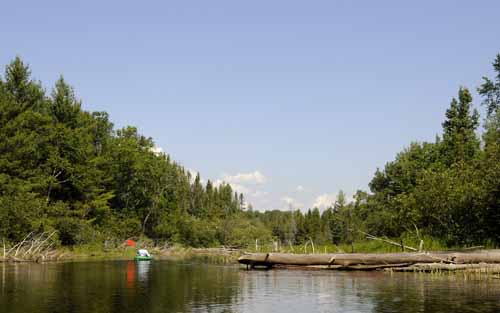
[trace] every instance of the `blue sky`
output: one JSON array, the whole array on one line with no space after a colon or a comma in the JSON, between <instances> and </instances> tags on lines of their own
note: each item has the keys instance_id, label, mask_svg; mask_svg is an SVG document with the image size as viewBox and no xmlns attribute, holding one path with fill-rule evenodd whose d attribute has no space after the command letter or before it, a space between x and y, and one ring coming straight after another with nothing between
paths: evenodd
<instances>
[{"instance_id":1,"label":"blue sky","mask_svg":"<svg viewBox=\"0 0 500 313\"><path fill-rule=\"evenodd\" d=\"M18 54L30 64L34 77L42 81L48 90L61 73L74 86L86 109L108 111L116 126L135 125L143 133L154 138L157 145L188 168L200 172L204 179L229 181L246 194L257 210L329 204L340 189L351 195L356 189L365 189L377 167L381 167L412 141L432 141L440 132L445 110L461 85L475 90L483 75L491 75L491 62L500 49L500 1L494 1L129 1L4 1L0 6L0 62L3 66Z\"/></svg>"}]
</instances>

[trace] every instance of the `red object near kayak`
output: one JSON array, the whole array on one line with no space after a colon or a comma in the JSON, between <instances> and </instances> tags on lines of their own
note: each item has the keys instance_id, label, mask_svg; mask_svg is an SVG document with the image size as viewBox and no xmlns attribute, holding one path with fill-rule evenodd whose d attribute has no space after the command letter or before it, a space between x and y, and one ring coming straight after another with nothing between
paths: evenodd
<instances>
[{"instance_id":1,"label":"red object near kayak","mask_svg":"<svg viewBox=\"0 0 500 313\"><path fill-rule=\"evenodd\" d=\"M129 239L127 240L126 241L126 245L129 246L134 247L136 244L134 240Z\"/></svg>"}]
</instances>

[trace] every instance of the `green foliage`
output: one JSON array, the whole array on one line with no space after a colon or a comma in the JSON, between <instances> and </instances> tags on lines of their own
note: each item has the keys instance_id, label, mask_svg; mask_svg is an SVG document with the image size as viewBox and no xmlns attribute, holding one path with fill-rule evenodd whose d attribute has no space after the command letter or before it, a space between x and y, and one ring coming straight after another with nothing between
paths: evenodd
<instances>
[{"instance_id":1,"label":"green foliage","mask_svg":"<svg viewBox=\"0 0 500 313\"><path fill-rule=\"evenodd\" d=\"M382 237L386 236L409 242L418 247L421 239L428 245L439 247L483 244L500 245L500 73L500 53L493 64L496 75L494 79L485 78L479 92L487 109L482 139L478 136L479 114L473 107L471 93L465 88L459 88L458 99L452 99L450 106L446 111L442 135L437 137L435 142L412 143L383 168L377 170L369 185L371 193L358 191L350 204L345 201L345 195L340 191L337 201L324 211L319 219L317 210L309 210L304 214L298 211L293 213L276 211L257 214L278 240L302 244L312 239L317 245L332 244L350 248L344 251L356 250L357 242L363 242L366 233ZM285 235L293 228L292 237Z\"/></svg>"},{"instance_id":2,"label":"green foliage","mask_svg":"<svg viewBox=\"0 0 500 313\"><path fill-rule=\"evenodd\" d=\"M208 247L215 246L219 243L216 238L217 232L217 225L215 221L209 220L203 220L196 217L187 216L180 221L179 227L180 233L180 242L187 246L198 247Z\"/></svg>"},{"instance_id":3,"label":"green foliage","mask_svg":"<svg viewBox=\"0 0 500 313\"><path fill-rule=\"evenodd\" d=\"M479 114L472 106L472 96L466 88L460 88L457 99L452 100L443 123L443 139L432 143L413 144L385 166L384 171L377 171L370 185L373 194L368 197L367 206L372 208L372 214L367 216L365 227L370 233L379 234L378 230L386 228L382 234L397 237L410 233L427 235L441 239L448 245L465 245L478 244L493 240L496 244L500 243L497 233L500 220L498 200L500 180L498 169L499 158L498 141L499 135L496 111L498 107L498 76L496 83L486 78L484 83L479 90L484 97L483 103L488 106L488 116L485 122L485 131L482 145L476 133L479 122ZM493 64L498 74L500 55ZM382 220L386 223L376 223Z\"/></svg>"},{"instance_id":4,"label":"green foliage","mask_svg":"<svg viewBox=\"0 0 500 313\"><path fill-rule=\"evenodd\" d=\"M79 245L107 238L123 239L144 235L160 240L168 240L194 246L219 245L217 227L222 221L241 211L243 198L227 184L214 187L210 181L204 188L199 175L192 181L190 174L181 166L174 162L165 153L156 153L153 140L140 134L136 128L129 126L115 131L105 112L85 112L72 89L61 76L48 96L39 83L31 79L29 67L17 57L6 69L4 78L0 83L0 236L11 241L19 240L32 231L42 231L52 228L57 230L62 245Z\"/></svg>"},{"instance_id":5,"label":"green foliage","mask_svg":"<svg viewBox=\"0 0 500 313\"><path fill-rule=\"evenodd\" d=\"M55 229L58 231L59 239L62 245L72 245L81 244L92 241L93 231L89 225L76 218L65 217L58 220L55 225Z\"/></svg>"},{"instance_id":6,"label":"green foliage","mask_svg":"<svg viewBox=\"0 0 500 313\"><path fill-rule=\"evenodd\" d=\"M483 97L483 105L485 105L487 110L487 118L491 118L494 116L499 114L500 110L500 52L492 64L496 75L493 79L487 77L483 77L483 83L478 89L479 94Z\"/></svg>"},{"instance_id":7,"label":"green foliage","mask_svg":"<svg viewBox=\"0 0 500 313\"><path fill-rule=\"evenodd\" d=\"M460 161L469 161L473 159L479 151L479 140L475 132L479 124L479 115L476 109L472 110L472 97L469 91L464 88L460 88L459 93L459 100L453 99L449 108L446 112L446 119L443 125L444 132L442 145L442 158L447 166Z\"/></svg>"},{"instance_id":8,"label":"green foliage","mask_svg":"<svg viewBox=\"0 0 500 313\"><path fill-rule=\"evenodd\" d=\"M268 241L272 239L271 231L267 228L258 220L246 218L244 214L238 214L220 221L220 222L217 228L218 232L217 233L219 240L223 245L237 247L246 247L255 243L256 238L262 241Z\"/></svg>"},{"instance_id":9,"label":"green foliage","mask_svg":"<svg viewBox=\"0 0 500 313\"><path fill-rule=\"evenodd\" d=\"M492 64L496 75L493 79L485 78L478 91L487 110L482 137L478 136L479 114L474 108L471 93L465 88L459 88L457 99L452 99L443 123L443 134L434 142L412 143L381 169L377 170L369 185L371 193L358 191L350 203L341 191L335 202L323 211L313 207L306 211L253 211L250 204L245 205L243 195L235 192L229 184L215 185L209 180L203 185L199 173L194 177L166 153L157 153L153 139L143 135L132 125L115 130L106 112L86 112L72 89L61 76L49 94L33 79L28 66L18 57L6 67L5 75L0 81L0 236L11 242L20 240L31 231L40 232L56 230L61 245L102 245L105 240L120 241L133 236L197 247L204 247L221 245L243 247L253 246L257 238L261 243L277 241L288 247L303 246L313 241L315 245L347 251L375 249L376 244L365 242L366 233L390 237L417 245L423 237L427 245L435 247L482 244L499 245L500 238L500 53Z\"/></svg>"}]
</instances>

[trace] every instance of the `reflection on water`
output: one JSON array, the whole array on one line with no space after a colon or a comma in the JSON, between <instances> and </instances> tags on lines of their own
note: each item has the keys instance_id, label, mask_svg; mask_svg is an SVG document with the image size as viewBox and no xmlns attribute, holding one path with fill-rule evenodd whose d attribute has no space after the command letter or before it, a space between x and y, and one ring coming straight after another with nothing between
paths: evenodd
<instances>
[{"instance_id":1,"label":"reflection on water","mask_svg":"<svg viewBox=\"0 0 500 313\"><path fill-rule=\"evenodd\" d=\"M102 262L47 264L0 264L1 277L0 284L0 312L208 312L393 312L500 312L500 281L496 279L469 280L459 275L392 274L367 272L304 271L295 270L246 271L234 266L223 266L174 263L161 261L145 262Z\"/></svg>"},{"instance_id":2,"label":"reflection on water","mask_svg":"<svg viewBox=\"0 0 500 313\"><path fill-rule=\"evenodd\" d=\"M126 280L127 282L126 286L128 289L132 289L136 288L136 283L145 284L147 283L150 269L151 267L151 261L142 261L138 262L132 261L127 261L127 267Z\"/></svg>"}]
</instances>

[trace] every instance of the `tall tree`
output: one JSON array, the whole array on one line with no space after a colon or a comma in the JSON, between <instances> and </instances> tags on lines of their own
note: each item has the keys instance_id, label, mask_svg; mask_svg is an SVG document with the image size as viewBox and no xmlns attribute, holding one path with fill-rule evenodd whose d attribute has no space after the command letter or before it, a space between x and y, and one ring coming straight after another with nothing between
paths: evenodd
<instances>
[{"instance_id":1,"label":"tall tree","mask_svg":"<svg viewBox=\"0 0 500 313\"><path fill-rule=\"evenodd\" d=\"M192 185L191 198L192 199L191 203L190 214L200 217L202 216L206 216L206 209L204 205L204 191L203 186L201 183L201 179L199 173L197 173L197 174Z\"/></svg>"},{"instance_id":2,"label":"tall tree","mask_svg":"<svg viewBox=\"0 0 500 313\"><path fill-rule=\"evenodd\" d=\"M496 57L492 65L496 75L493 79L487 77L483 77L483 83L478 89L479 94L484 98L482 102L485 106L487 110L487 118L489 118L493 115L498 115L500 111L500 52Z\"/></svg>"},{"instance_id":3,"label":"tall tree","mask_svg":"<svg viewBox=\"0 0 500 313\"><path fill-rule=\"evenodd\" d=\"M446 119L442 124L444 133L443 136L443 150L445 162L450 165L458 161L470 161L479 152L479 140L476 134L476 130L479 125L479 115L477 110L472 108L472 97L468 89L464 88L460 88L458 94L458 101L454 98L451 102L450 107L446 112Z\"/></svg>"}]
</instances>

